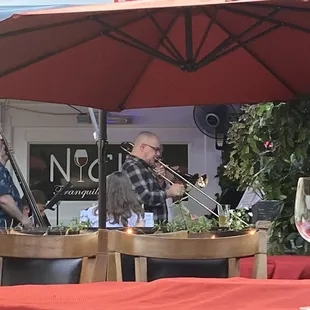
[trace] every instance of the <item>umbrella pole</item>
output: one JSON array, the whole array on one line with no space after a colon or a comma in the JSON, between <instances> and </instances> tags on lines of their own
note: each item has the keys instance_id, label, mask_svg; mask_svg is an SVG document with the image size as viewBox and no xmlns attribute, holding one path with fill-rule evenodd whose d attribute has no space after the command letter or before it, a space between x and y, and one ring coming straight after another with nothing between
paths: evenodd
<instances>
[{"instance_id":1,"label":"umbrella pole","mask_svg":"<svg viewBox=\"0 0 310 310\"><path fill-rule=\"evenodd\" d=\"M99 180L98 184L99 188L98 208L99 212L99 228L104 229L106 228L106 183L107 169L106 156L108 140L107 137L107 112L103 110L99 110L99 133L97 145L98 145L98 171L99 177L98 175Z\"/></svg>"}]
</instances>

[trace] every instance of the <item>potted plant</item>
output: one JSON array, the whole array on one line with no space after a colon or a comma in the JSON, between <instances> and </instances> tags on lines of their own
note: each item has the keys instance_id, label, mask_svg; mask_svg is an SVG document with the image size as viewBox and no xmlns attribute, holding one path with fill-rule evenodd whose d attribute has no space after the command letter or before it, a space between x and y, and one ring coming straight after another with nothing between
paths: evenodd
<instances>
[{"instance_id":1,"label":"potted plant","mask_svg":"<svg viewBox=\"0 0 310 310\"><path fill-rule=\"evenodd\" d=\"M203 237L236 235L246 233L248 228L248 227L245 223L250 223L252 214L249 210L245 209L239 210L231 210L231 215L229 219L227 228L223 229L219 229L218 224L218 220L214 218L209 218L205 216L199 216L199 217L191 215L189 212L183 212L187 209L184 207L182 202L175 204L174 208L180 208L183 210L175 219L171 221L166 223L162 223L155 225L154 229L158 232L167 233L187 230L190 238L196 238ZM240 221L239 219L243 220L244 222Z\"/></svg>"}]
</instances>

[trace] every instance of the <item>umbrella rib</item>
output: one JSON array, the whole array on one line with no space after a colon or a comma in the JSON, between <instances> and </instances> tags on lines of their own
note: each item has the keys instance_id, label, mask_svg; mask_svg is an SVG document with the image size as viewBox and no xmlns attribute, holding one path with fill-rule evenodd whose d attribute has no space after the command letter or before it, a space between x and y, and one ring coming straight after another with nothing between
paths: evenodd
<instances>
[{"instance_id":1,"label":"umbrella rib","mask_svg":"<svg viewBox=\"0 0 310 310\"><path fill-rule=\"evenodd\" d=\"M190 9L186 8L184 11L184 18L185 34L185 38L186 58L186 65L192 65L193 59L193 47L192 28L192 13Z\"/></svg>"},{"instance_id":2,"label":"umbrella rib","mask_svg":"<svg viewBox=\"0 0 310 310\"><path fill-rule=\"evenodd\" d=\"M68 25L82 22L87 21L89 17L85 17L83 18L75 19L73 20L56 23L42 26L42 25L36 27L30 28L26 28L12 31L0 34L0 38L4 38L9 37L26 34L26 33L33 32L50 29L51 28L55 28L64 26Z\"/></svg>"},{"instance_id":3,"label":"umbrella rib","mask_svg":"<svg viewBox=\"0 0 310 310\"><path fill-rule=\"evenodd\" d=\"M210 59L217 58L218 55L222 55L228 47L234 43L234 39L230 36L222 42L216 47L207 55L203 58L201 60L198 65L200 67L210 63ZM262 16L262 18L257 22L236 36L234 37L237 39L241 39L242 37L250 32L259 26L269 17L275 14L280 10L277 8L271 12L266 16ZM227 9L223 7L223 11ZM211 17L215 18L214 15ZM203 12L205 12L204 9Z\"/></svg>"},{"instance_id":4,"label":"umbrella rib","mask_svg":"<svg viewBox=\"0 0 310 310\"><path fill-rule=\"evenodd\" d=\"M88 42L97 38L101 36L101 32L98 34L94 35L91 37L83 40L67 47L54 51L52 51L43 55L37 57L19 65L13 68L11 68L2 72L0 72L0 78L13 73L17 71L21 70L29 66L44 60L55 55L65 51L71 49Z\"/></svg>"},{"instance_id":5,"label":"umbrella rib","mask_svg":"<svg viewBox=\"0 0 310 310\"><path fill-rule=\"evenodd\" d=\"M253 52L247 47L244 43L237 39L235 39L235 36L224 26L219 22L216 19L215 23L226 33L232 37L234 41L238 44L262 66L277 80L288 90L295 96L297 95L297 92L293 90L289 84L285 81L269 66L263 61ZM208 15L210 14L208 12L204 12Z\"/></svg>"},{"instance_id":6,"label":"umbrella rib","mask_svg":"<svg viewBox=\"0 0 310 310\"><path fill-rule=\"evenodd\" d=\"M0 72L0 78L25 68L36 63L44 60L50 57L54 56L67 50L69 50L83 44L95 39L101 36L106 31L101 31L101 32L88 38L58 50L50 52L30 60L17 66L13 68L11 68L2 72ZM123 24L119 25L119 27L124 27L129 24L136 21L138 19L136 18L130 20L123 23ZM146 17L149 14L145 14L142 18ZM138 18L141 19L141 17Z\"/></svg>"},{"instance_id":7,"label":"umbrella rib","mask_svg":"<svg viewBox=\"0 0 310 310\"><path fill-rule=\"evenodd\" d=\"M209 21L208 25L202 37L198 47L195 54L194 58L194 62L196 62L203 45L204 45L205 41L207 38L211 29L212 25L214 24L214 20L216 17L219 10L219 7L216 6L215 12L212 17Z\"/></svg>"},{"instance_id":8,"label":"umbrella rib","mask_svg":"<svg viewBox=\"0 0 310 310\"><path fill-rule=\"evenodd\" d=\"M308 33L310 32L310 29L305 27L299 26L295 24L279 20L279 19L278 19L270 17L266 18L266 22L267 21L274 24L280 24L283 26L285 26L292 29L302 31ZM264 18L261 15L254 13L235 8L230 7L226 7L225 10L235 13L254 18L259 19ZM281 7L278 8L282 9Z\"/></svg>"},{"instance_id":9,"label":"umbrella rib","mask_svg":"<svg viewBox=\"0 0 310 310\"><path fill-rule=\"evenodd\" d=\"M257 7L272 8L279 7L284 10L299 12L310 12L310 9L304 8L293 7L289 6L281 5L276 5L260 3L246 3L242 5L244 6Z\"/></svg>"},{"instance_id":10,"label":"umbrella rib","mask_svg":"<svg viewBox=\"0 0 310 310\"><path fill-rule=\"evenodd\" d=\"M126 96L122 103L118 106L119 110L122 111L125 107L127 101L130 96L136 87L146 71L152 59L150 58L147 62L140 74L136 80L133 86L129 92ZM163 41L168 33L169 33L171 29L175 23L179 15L179 14L171 21L166 30L163 34L163 36L159 42L157 47L158 49L161 44L161 41Z\"/></svg>"},{"instance_id":11,"label":"umbrella rib","mask_svg":"<svg viewBox=\"0 0 310 310\"><path fill-rule=\"evenodd\" d=\"M101 17L103 16L102 12L101 14L96 15L89 15L85 17L81 18L74 19L69 21L65 21L46 25L42 25L31 28L26 28L12 31L0 34L0 38L2 38L14 36L31 32L39 31L48 29L52 28L61 27L63 26L81 22L89 20L92 20L94 16L96 16L96 18ZM147 14L137 17L139 18L136 17L122 25L122 26L126 26L128 24L144 18L148 16L149 14L148 12ZM156 13L158 10L154 12ZM112 16L115 14L111 14Z\"/></svg>"},{"instance_id":12,"label":"umbrella rib","mask_svg":"<svg viewBox=\"0 0 310 310\"><path fill-rule=\"evenodd\" d=\"M109 33L101 33L104 35L110 38L127 45L134 48L142 51L148 54L149 55L160 59L178 67L180 67L182 64L162 53L158 51L137 39L117 28L112 26L101 20L95 20L100 23L104 26L108 28L109 28ZM117 37L111 34L110 32L114 32L133 42L129 42L124 39L120 38Z\"/></svg>"},{"instance_id":13,"label":"umbrella rib","mask_svg":"<svg viewBox=\"0 0 310 310\"><path fill-rule=\"evenodd\" d=\"M185 62L185 60L172 42L168 36L168 33L164 31L157 21L153 15L150 15L150 18L152 22L153 22L155 26L159 31L163 37L162 44L170 54L172 56L179 60L181 62ZM167 42L170 46L172 50L172 52L169 48L164 42L166 40ZM179 16L179 13L175 16L174 21L174 23Z\"/></svg>"},{"instance_id":14,"label":"umbrella rib","mask_svg":"<svg viewBox=\"0 0 310 310\"><path fill-rule=\"evenodd\" d=\"M146 45L146 48L141 47L136 45L133 43L132 43L120 38L118 38L108 33L101 33L104 35L112 39L131 47L141 51L149 55L157 58L161 60L176 66L180 68L181 64L158 51L154 50Z\"/></svg>"},{"instance_id":15,"label":"umbrella rib","mask_svg":"<svg viewBox=\"0 0 310 310\"><path fill-rule=\"evenodd\" d=\"M253 42L259 38L260 38L269 33L281 27L281 25L274 25L269 28L244 41L243 44L246 45L251 42ZM228 49L217 55L215 55L211 60L210 58L208 64L234 51L242 47L240 44L238 44Z\"/></svg>"}]
</instances>

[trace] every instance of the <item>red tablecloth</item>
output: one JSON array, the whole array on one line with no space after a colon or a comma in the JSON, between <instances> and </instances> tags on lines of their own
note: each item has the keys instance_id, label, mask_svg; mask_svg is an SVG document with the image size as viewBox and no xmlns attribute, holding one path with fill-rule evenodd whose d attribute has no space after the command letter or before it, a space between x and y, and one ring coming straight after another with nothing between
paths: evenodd
<instances>
[{"instance_id":1,"label":"red tablecloth","mask_svg":"<svg viewBox=\"0 0 310 310\"><path fill-rule=\"evenodd\" d=\"M267 271L269 279L310 279L310 256L269 256L268 259ZM251 278L253 262L253 258L247 258L241 260L240 267L240 274L242 277Z\"/></svg>"},{"instance_id":2,"label":"red tablecloth","mask_svg":"<svg viewBox=\"0 0 310 310\"><path fill-rule=\"evenodd\" d=\"M222 279L175 278L173 279L163 279L149 283L121 282L115 282L95 283L79 285L39 286L0 287L0 310L7 310L115 310L156 310L160 309L193 310L200 310L204 309L217 310L297 310L302 306L310 306L310 300L309 294L310 288L310 281L272 280L257 280L236 278Z\"/></svg>"}]
</instances>

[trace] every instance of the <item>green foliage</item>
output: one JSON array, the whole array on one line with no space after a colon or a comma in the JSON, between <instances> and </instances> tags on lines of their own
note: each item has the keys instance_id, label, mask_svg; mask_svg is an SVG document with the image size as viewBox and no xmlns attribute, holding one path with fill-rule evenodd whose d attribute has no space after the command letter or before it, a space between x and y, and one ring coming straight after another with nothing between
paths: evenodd
<instances>
[{"instance_id":1,"label":"green foliage","mask_svg":"<svg viewBox=\"0 0 310 310\"><path fill-rule=\"evenodd\" d=\"M221 163L218 167L217 170L217 174L218 175L214 176L219 178L219 185L223 193L226 189L233 188L237 188L239 184L235 181L233 181L228 177L225 174L226 166L228 163L230 159L230 152L232 151L232 147L230 144L224 143L221 153Z\"/></svg>"},{"instance_id":2,"label":"green foliage","mask_svg":"<svg viewBox=\"0 0 310 310\"><path fill-rule=\"evenodd\" d=\"M78 217L74 217L67 226L62 223L59 225L58 226L60 232L62 232L67 235L70 234L78 234L80 231L87 230L91 227L91 223L89 220L80 222L79 218Z\"/></svg>"},{"instance_id":3,"label":"green foliage","mask_svg":"<svg viewBox=\"0 0 310 310\"><path fill-rule=\"evenodd\" d=\"M299 177L310 176L310 100L299 99L288 103L274 103L270 102L256 105L244 106L243 112L238 121L233 123L228 133L227 143L231 146L230 158L224 174L230 179L240 184L239 189L244 190L250 185L264 194L263 199L269 199L280 200L284 202L281 212L281 219L274 222L271 228L271 236L270 241L272 254L281 254L288 250L300 254L307 253L306 242L298 235L294 222L294 204L297 184ZM268 146L264 145L267 141L272 142Z\"/></svg>"},{"instance_id":4,"label":"green foliage","mask_svg":"<svg viewBox=\"0 0 310 310\"><path fill-rule=\"evenodd\" d=\"M171 222L156 224L154 228L158 231L167 232L174 232L186 230L190 233L198 233L211 231L213 228L218 226L218 221L214 219L209 219L204 216L196 217L189 214L185 214L181 217L177 218ZM250 223L250 213L245 210L233 210L230 218L228 222L230 230L241 230L247 226L243 223L236 217L233 215L236 215L240 218L247 223Z\"/></svg>"},{"instance_id":5,"label":"green foliage","mask_svg":"<svg viewBox=\"0 0 310 310\"><path fill-rule=\"evenodd\" d=\"M214 224L213 220L207 219L207 218L203 216L196 218L192 218L190 214L185 214L184 217L165 223L156 224L154 227L156 231L169 232L175 232L179 231L186 230L191 233L198 233L208 231L210 231L212 226L214 226Z\"/></svg>"},{"instance_id":6,"label":"green foliage","mask_svg":"<svg viewBox=\"0 0 310 310\"><path fill-rule=\"evenodd\" d=\"M81 221L80 223L80 219L78 217L74 217L70 222L68 226L68 230L69 228L72 232L73 231L88 230L91 225L91 224L90 220L86 221Z\"/></svg>"},{"instance_id":7,"label":"green foliage","mask_svg":"<svg viewBox=\"0 0 310 310\"><path fill-rule=\"evenodd\" d=\"M240 219L247 223L249 223L251 222L251 218L253 214L250 212L245 208L242 209L234 210L231 211L231 216L228 222L229 224L229 228L232 230L241 230L245 228L246 228L246 226L243 222L238 219Z\"/></svg>"}]
</instances>

